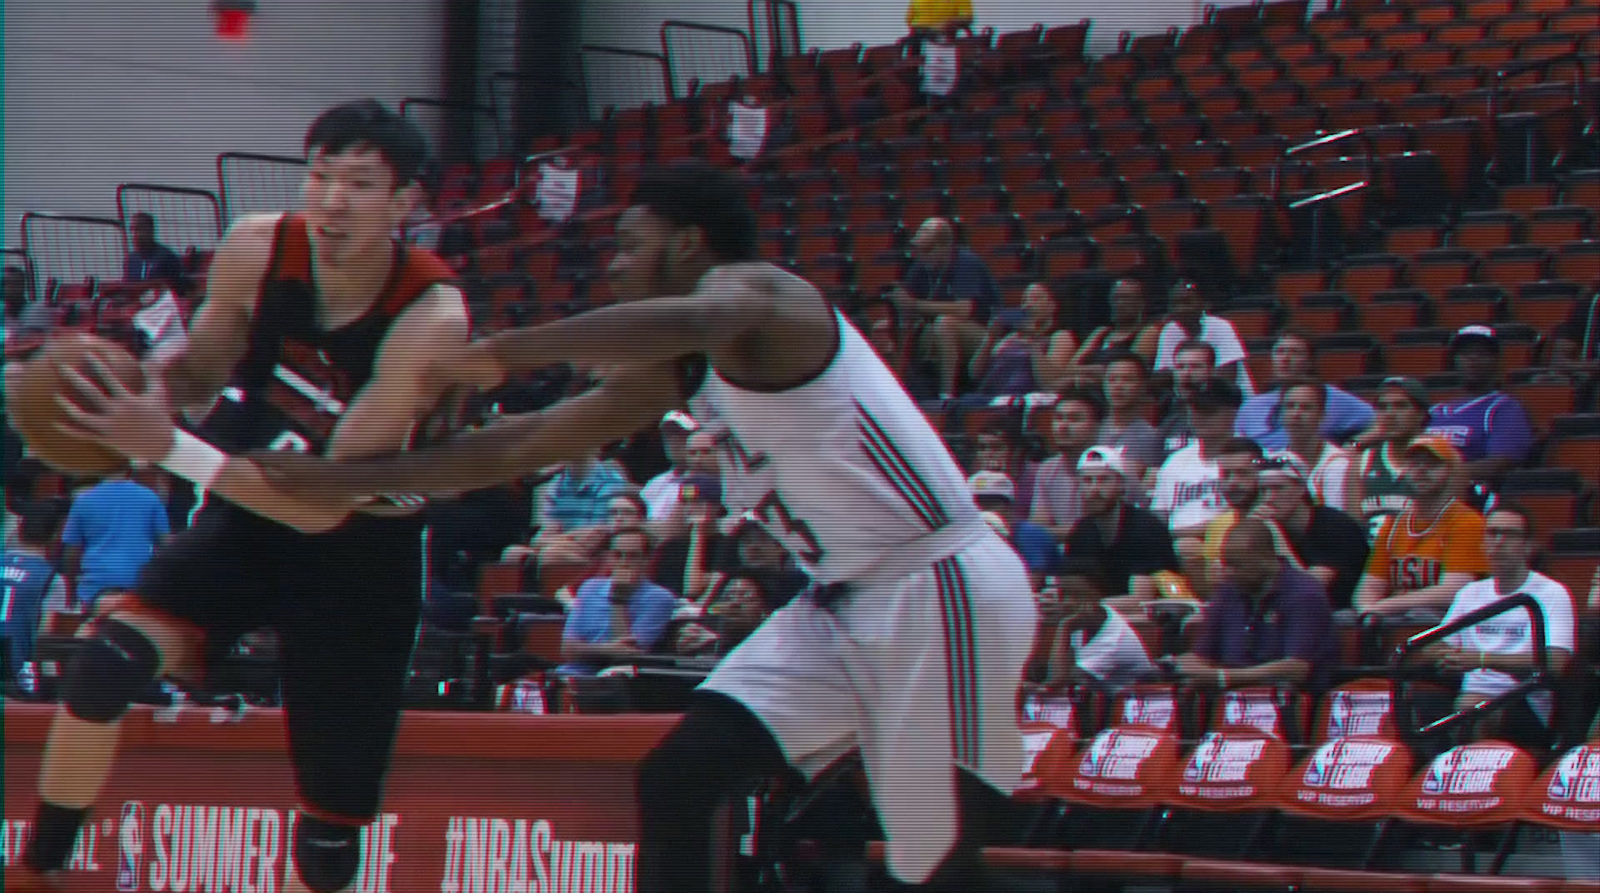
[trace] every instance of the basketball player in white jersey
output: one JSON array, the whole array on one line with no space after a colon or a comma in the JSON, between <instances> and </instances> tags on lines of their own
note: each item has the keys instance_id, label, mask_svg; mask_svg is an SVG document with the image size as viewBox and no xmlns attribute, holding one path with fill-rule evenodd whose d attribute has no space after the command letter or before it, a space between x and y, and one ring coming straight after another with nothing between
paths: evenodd
<instances>
[{"instance_id":1,"label":"basketball player in white jersey","mask_svg":"<svg viewBox=\"0 0 1600 893\"><path fill-rule=\"evenodd\" d=\"M453 493L510 481L577 450L645 428L685 396L697 417L723 427L725 490L738 508L751 508L803 563L820 586L775 614L710 675L685 718L641 766L639 891L709 890L711 821L716 805L790 766L811 777L850 751L860 750L886 837L889 869L900 881L930 889L974 889L975 834L958 819L958 791L977 777L1005 794L1015 789L1023 763L1016 697L1039 620L1025 570L1015 552L982 522L957 462L865 339L811 284L757 258L757 227L741 181L712 168L694 165L658 172L643 179L617 226L618 251L608 270L610 288L628 302L539 328L511 331L477 343L443 367L444 376L482 388L556 362L629 365L596 390L541 413L457 437L437 448L392 459L331 464L308 457L277 462L279 484L329 495L386 492ZM663 388L676 366L687 394Z\"/></svg>"}]
</instances>

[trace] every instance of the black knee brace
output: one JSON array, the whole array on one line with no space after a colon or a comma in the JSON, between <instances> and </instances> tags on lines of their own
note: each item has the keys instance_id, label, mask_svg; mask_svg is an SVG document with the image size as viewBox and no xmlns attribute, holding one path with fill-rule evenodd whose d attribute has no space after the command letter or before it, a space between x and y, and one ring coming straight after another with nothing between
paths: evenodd
<instances>
[{"instance_id":1,"label":"black knee brace","mask_svg":"<svg viewBox=\"0 0 1600 893\"><path fill-rule=\"evenodd\" d=\"M294 849L297 873L308 889L316 893L336 893L348 887L357 875L360 859L359 827L329 823L302 813L296 821Z\"/></svg>"},{"instance_id":2,"label":"black knee brace","mask_svg":"<svg viewBox=\"0 0 1600 893\"><path fill-rule=\"evenodd\" d=\"M133 627L114 619L97 621L96 637L79 650L70 663L63 683L62 700L71 715L87 722L110 723L119 719L132 701L148 688L160 667L160 655L154 644L145 634Z\"/></svg>"}]
</instances>

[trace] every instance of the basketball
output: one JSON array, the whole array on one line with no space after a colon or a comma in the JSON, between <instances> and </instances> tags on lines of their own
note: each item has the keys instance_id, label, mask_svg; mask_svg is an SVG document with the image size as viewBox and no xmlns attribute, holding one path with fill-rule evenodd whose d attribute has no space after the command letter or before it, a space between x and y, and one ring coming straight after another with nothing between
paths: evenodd
<instances>
[{"instance_id":1,"label":"basketball","mask_svg":"<svg viewBox=\"0 0 1600 893\"><path fill-rule=\"evenodd\" d=\"M89 355L94 354L122 381L132 386L142 385L143 377L139 361L123 347L92 335L72 332L55 335L36 355L7 369L6 396L10 421L33 455L57 471L77 475L99 475L119 469L127 463L125 457L96 444L73 437L58 430L57 425L67 421L66 415L54 399L57 394L71 394L71 388L58 370L58 364L86 371Z\"/></svg>"}]
</instances>

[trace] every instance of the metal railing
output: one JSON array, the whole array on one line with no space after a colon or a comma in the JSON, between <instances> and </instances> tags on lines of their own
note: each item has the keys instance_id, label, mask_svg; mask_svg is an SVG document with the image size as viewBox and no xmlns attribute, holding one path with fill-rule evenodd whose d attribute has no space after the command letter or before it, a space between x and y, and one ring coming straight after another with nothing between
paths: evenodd
<instances>
[{"instance_id":1,"label":"metal railing","mask_svg":"<svg viewBox=\"0 0 1600 893\"><path fill-rule=\"evenodd\" d=\"M65 284L75 284L87 279L116 281L122 279L127 253L126 233L121 222L117 219L30 211L23 214L21 220L22 250L33 263L35 274L48 282L51 278Z\"/></svg>"},{"instance_id":2,"label":"metal railing","mask_svg":"<svg viewBox=\"0 0 1600 893\"><path fill-rule=\"evenodd\" d=\"M659 32L662 54L665 59L674 97L690 96L692 81L711 84L753 76L757 70L756 51L749 35L738 29L679 20L668 20L661 25Z\"/></svg>"},{"instance_id":3,"label":"metal railing","mask_svg":"<svg viewBox=\"0 0 1600 893\"><path fill-rule=\"evenodd\" d=\"M758 69L763 72L777 69L779 60L789 56L800 55L803 51L800 33L798 5L792 0L750 0L748 7L749 34L755 49Z\"/></svg>"},{"instance_id":4,"label":"metal railing","mask_svg":"<svg viewBox=\"0 0 1600 893\"><path fill-rule=\"evenodd\" d=\"M580 47L580 70L582 86L590 119L599 121L607 108L628 109L651 104L666 105L673 99L672 81L666 59L662 54L622 48L586 44Z\"/></svg>"},{"instance_id":5,"label":"metal railing","mask_svg":"<svg viewBox=\"0 0 1600 893\"><path fill-rule=\"evenodd\" d=\"M1369 180L1361 180L1291 202L1287 206L1290 211L1298 211L1308 207L1312 208L1311 219L1310 246L1310 262L1316 263L1320 261L1325 216L1323 210L1327 202L1368 189L1371 185Z\"/></svg>"},{"instance_id":6,"label":"metal railing","mask_svg":"<svg viewBox=\"0 0 1600 893\"><path fill-rule=\"evenodd\" d=\"M1509 65L1496 71L1486 104L1486 113L1494 135L1490 170L1497 170L1503 166L1501 114L1507 79L1535 71L1544 72L1557 65L1573 64L1574 68L1572 87L1571 106L1578 117L1574 124L1580 128L1595 116L1587 107L1589 98L1585 93L1589 82L1588 61L1582 53L1572 52L1541 59L1529 60ZM1537 178L1535 142L1537 128L1529 127L1524 131L1524 182L1532 182ZM1553 162L1559 163L1559 155Z\"/></svg>"},{"instance_id":7,"label":"metal railing","mask_svg":"<svg viewBox=\"0 0 1600 893\"><path fill-rule=\"evenodd\" d=\"M422 97L403 97L398 106L399 114L416 122L429 138L434 157L447 161L478 161L498 157L503 151L501 124L496 109L490 106ZM474 144L470 147L458 145L466 132L474 135Z\"/></svg>"},{"instance_id":8,"label":"metal railing","mask_svg":"<svg viewBox=\"0 0 1600 893\"><path fill-rule=\"evenodd\" d=\"M229 225L244 214L287 211L299 206L307 162L301 158L237 152L226 152L217 157L219 192L224 224Z\"/></svg>"},{"instance_id":9,"label":"metal railing","mask_svg":"<svg viewBox=\"0 0 1600 893\"><path fill-rule=\"evenodd\" d=\"M1550 679L1546 621L1538 601L1529 593L1518 593L1468 613L1454 620L1413 635L1396 647L1391 660L1391 671L1397 680L1403 678L1405 661L1414 653L1467 628L1514 610L1526 610L1532 627L1534 669L1529 676L1508 690L1465 710L1457 710L1436 721L1414 729L1406 718L1412 715L1407 708L1407 686L1396 686L1395 714L1404 733L1412 739L1428 738L1469 722L1524 698L1532 691L1551 688L1554 680Z\"/></svg>"},{"instance_id":10,"label":"metal railing","mask_svg":"<svg viewBox=\"0 0 1600 893\"><path fill-rule=\"evenodd\" d=\"M1353 140L1359 140L1363 147L1365 160L1371 165L1375 155L1373 141L1365 128L1353 128L1322 136L1287 148L1278 164L1273 165L1271 194L1275 201L1281 197L1282 183L1282 164L1289 159L1303 153Z\"/></svg>"},{"instance_id":11,"label":"metal railing","mask_svg":"<svg viewBox=\"0 0 1600 893\"><path fill-rule=\"evenodd\" d=\"M215 250L225 232L221 204L215 193L207 190L140 183L123 183L116 188L116 200L119 219L125 228L134 214L148 213L156 224L158 240L179 251L189 247L204 251Z\"/></svg>"}]
</instances>

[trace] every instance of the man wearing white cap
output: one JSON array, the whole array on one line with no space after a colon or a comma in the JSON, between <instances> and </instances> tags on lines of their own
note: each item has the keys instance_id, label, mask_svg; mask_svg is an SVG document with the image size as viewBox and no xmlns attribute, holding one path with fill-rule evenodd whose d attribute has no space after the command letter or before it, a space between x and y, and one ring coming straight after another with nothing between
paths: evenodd
<instances>
[{"instance_id":1,"label":"man wearing white cap","mask_svg":"<svg viewBox=\"0 0 1600 893\"><path fill-rule=\"evenodd\" d=\"M664 450L671 465L669 469L650 479L640 491L640 495L647 505L649 521L656 522L670 518L677 507L682 478L687 474L687 440L692 433L700 430L700 425L685 412L675 410L666 414L661 421L660 432Z\"/></svg>"},{"instance_id":2,"label":"man wearing white cap","mask_svg":"<svg viewBox=\"0 0 1600 893\"><path fill-rule=\"evenodd\" d=\"M1168 526L1154 514L1132 505L1125 497L1129 468L1118 448L1096 446L1085 451L1078 463L1079 482L1084 514L1066 537L1067 553L1076 561L1089 561L1104 569L1112 597L1126 595L1148 601L1158 596L1156 574L1178 572L1179 565Z\"/></svg>"},{"instance_id":3,"label":"man wearing white cap","mask_svg":"<svg viewBox=\"0 0 1600 893\"><path fill-rule=\"evenodd\" d=\"M1363 525L1342 511L1316 503L1312 495L1308 470L1300 458L1287 451L1270 453L1261 466L1259 477L1259 496L1254 515L1273 524L1276 529L1280 553L1323 584L1334 609L1350 608L1354 590L1366 566L1369 553L1367 532Z\"/></svg>"},{"instance_id":4,"label":"man wearing white cap","mask_svg":"<svg viewBox=\"0 0 1600 893\"><path fill-rule=\"evenodd\" d=\"M977 507L986 514L995 514L1005 525L1003 535L1022 558L1033 580L1034 588L1038 589L1044 577L1056 571L1062 560L1061 548L1049 531L1041 525L1020 517L1016 505L1016 487L1012 479L1001 471L979 471L968 479Z\"/></svg>"},{"instance_id":5,"label":"man wearing white cap","mask_svg":"<svg viewBox=\"0 0 1600 893\"><path fill-rule=\"evenodd\" d=\"M1435 405L1431 410L1428 432L1446 437L1461 453L1465 463L1463 471L1468 481L1490 481L1527 461L1533 446L1533 426L1525 409L1516 398L1500 390L1500 344L1496 329L1485 325L1470 325L1459 330L1451 340L1450 357L1453 367L1462 377L1463 397Z\"/></svg>"}]
</instances>

